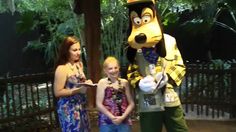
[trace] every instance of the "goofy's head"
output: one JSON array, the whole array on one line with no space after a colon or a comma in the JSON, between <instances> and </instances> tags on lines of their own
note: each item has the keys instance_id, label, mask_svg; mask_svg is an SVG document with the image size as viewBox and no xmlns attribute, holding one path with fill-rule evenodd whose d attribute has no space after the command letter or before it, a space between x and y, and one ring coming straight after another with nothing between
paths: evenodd
<instances>
[{"instance_id":1,"label":"goofy's head","mask_svg":"<svg viewBox=\"0 0 236 132\"><path fill-rule=\"evenodd\" d=\"M127 6L129 10L129 20L130 22L128 34L128 42L129 46L127 52L127 56L129 60L129 61L133 62L137 50L142 49L153 49L159 55L157 56L165 57L166 53L164 41L163 33L162 29L160 25L161 24L155 6L155 0L128 0L127 2Z\"/></svg>"}]
</instances>

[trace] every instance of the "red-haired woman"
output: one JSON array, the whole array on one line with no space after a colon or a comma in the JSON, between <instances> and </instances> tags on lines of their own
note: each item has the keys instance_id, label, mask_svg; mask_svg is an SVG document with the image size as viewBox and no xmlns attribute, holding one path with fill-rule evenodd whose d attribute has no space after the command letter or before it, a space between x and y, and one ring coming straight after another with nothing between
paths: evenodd
<instances>
[{"instance_id":1,"label":"red-haired woman","mask_svg":"<svg viewBox=\"0 0 236 132\"><path fill-rule=\"evenodd\" d=\"M65 38L59 50L59 54L56 66L54 85L54 94L58 99L57 106L57 110L60 124L63 132L73 131L80 132L89 132L90 130L89 119L87 113L85 109L86 101L86 95L87 85L79 85L79 83L92 84L92 80L87 80L83 71L83 66L82 62L80 58L81 52L80 44L77 38L73 36L70 36Z\"/></svg>"}]
</instances>

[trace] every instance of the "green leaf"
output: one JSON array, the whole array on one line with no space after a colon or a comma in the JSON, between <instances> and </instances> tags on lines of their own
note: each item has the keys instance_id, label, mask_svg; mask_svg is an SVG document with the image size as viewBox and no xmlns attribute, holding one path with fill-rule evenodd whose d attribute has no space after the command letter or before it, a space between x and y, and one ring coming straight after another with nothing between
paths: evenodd
<instances>
[{"instance_id":1,"label":"green leaf","mask_svg":"<svg viewBox=\"0 0 236 132\"><path fill-rule=\"evenodd\" d=\"M20 18L21 19L17 21L16 25L16 29L17 33L21 34L27 32L32 31L30 30L34 29L36 22L35 24L34 17L34 12L29 11L29 12L22 13Z\"/></svg>"}]
</instances>

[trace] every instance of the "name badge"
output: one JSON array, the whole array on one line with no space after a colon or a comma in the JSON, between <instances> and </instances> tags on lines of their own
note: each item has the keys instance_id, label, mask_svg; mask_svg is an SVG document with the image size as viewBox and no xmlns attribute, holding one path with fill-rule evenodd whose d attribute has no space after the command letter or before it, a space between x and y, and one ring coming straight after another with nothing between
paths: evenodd
<instances>
[{"instance_id":1,"label":"name badge","mask_svg":"<svg viewBox=\"0 0 236 132\"><path fill-rule=\"evenodd\" d=\"M155 95L153 94L144 94L144 102L145 106L147 106L156 105L157 103L156 102Z\"/></svg>"}]
</instances>

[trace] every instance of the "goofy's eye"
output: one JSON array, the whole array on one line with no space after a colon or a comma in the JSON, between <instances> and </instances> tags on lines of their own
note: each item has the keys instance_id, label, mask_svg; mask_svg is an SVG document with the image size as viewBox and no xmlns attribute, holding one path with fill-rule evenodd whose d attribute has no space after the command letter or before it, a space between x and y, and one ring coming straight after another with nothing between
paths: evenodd
<instances>
[{"instance_id":1,"label":"goofy's eye","mask_svg":"<svg viewBox=\"0 0 236 132\"><path fill-rule=\"evenodd\" d=\"M149 23L151 19L151 16L149 15L144 15L142 18L143 23Z\"/></svg>"},{"instance_id":2,"label":"goofy's eye","mask_svg":"<svg viewBox=\"0 0 236 132\"><path fill-rule=\"evenodd\" d=\"M136 25L141 25L141 19L138 17L134 17L133 20Z\"/></svg>"}]
</instances>

